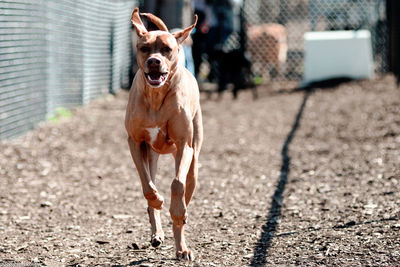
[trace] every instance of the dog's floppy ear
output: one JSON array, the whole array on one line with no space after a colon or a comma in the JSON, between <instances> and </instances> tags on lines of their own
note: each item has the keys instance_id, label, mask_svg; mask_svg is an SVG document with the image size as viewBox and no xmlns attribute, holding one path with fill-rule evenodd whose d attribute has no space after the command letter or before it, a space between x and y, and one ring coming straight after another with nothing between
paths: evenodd
<instances>
[{"instance_id":1,"label":"dog's floppy ear","mask_svg":"<svg viewBox=\"0 0 400 267\"><path fill-rule=\"evenodd\" d=\"M134 26L135 26L136 32L139 37L142 37L148 32L139 16L139 9L140 8L136 7L132 14L131 21Z\"/></svg>"},{"instance_id":2,"label":"dog's floppy ear","mask_svg":"<svg viewBox=\"0 0 400 267\"><path fill-rule=\"evenodd\" d=\"M196 25L198 17L195 14L195 20L194 24L188 27L183 30L172 34L176 39L178 43L178 44L182 44L184 40L188 37L191 32Z\"/></svg>"},{"instance_id":3,"label":"dog's floppy ear","mask_svg":"<svg viewBox=\"0 0 400 267\"><path fill-rule=\"evenodd\" d=\"M161 31L167 31L168 33L168 29L164 22L158 17L150 13L140 13L140 15L144 16L150 21L156 25Z\"/></svg>"}]
</instances>

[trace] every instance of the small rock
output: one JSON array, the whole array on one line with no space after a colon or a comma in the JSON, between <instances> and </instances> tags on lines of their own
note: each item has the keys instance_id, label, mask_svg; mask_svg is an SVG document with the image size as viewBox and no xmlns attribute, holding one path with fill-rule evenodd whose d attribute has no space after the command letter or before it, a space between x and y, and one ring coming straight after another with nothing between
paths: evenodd
<instances>
[{"instance_id":1,"label":"small rock","mask_svg":"<svg viewBox=\"0 0 400 267\"><path fill-rule=\"evenodd\" d=\"M8 211L4 210L0 210L0 215L7 215L8 213Z\"/></svg>"},{"instance_id":2,"label":"small rock","mask_svg":"<svg viewBox=\"0 0 400 267\"><path fill-rule=\"evenodd\" d=\"M127 219L132 218L132 215L124 214L118 214L111 216L115 219Z\"/></svg>"},{"instance_id":3,"label":"small rock","mask_svg":"<svg viewBox=\"0 0 400 267\"><path fill-rule=\"evenodd\" d=\"M19 247L15 250L20 251L25 251L28 247L28 245L24 245Z\"/></svg>"},{"instance_id":4,"label":"small rock","mask_svg":"<svg viewBox=\"0 0 400 267\"><path fill-rule=\"evenodd\" d=\"M248 255L244 255L243 258L245 259L249 259L253 258L254 254L246 254Z\"/></svg>"},{"instance_id":5,"label":"small rock","mask_svg":"<svg viewBox=\"0 0 400 267\"><path fill-rule=\"evenodd\" d=\"M132 243L131 246L134 250L136 250L140 249L138 245L136 243Z\"/></svg>"},{"instance_id":6,"label":"small rock","mask_svg":"<svg viewBox=\"0 0 400 267\"><path fill-rule=\"evenodd\" d=\"M101 240L96 240L96 244L97 243L101 245L105 244L109 244L110 242L109 241Z\"/></svg>"},{"instance_id":7,"label":"small rock","mask_svg":"<svg viewBox=\"0 0 400 267\"><path fill-rule=\"evenodd\" d=\"M40 206L40 207L44 208L42 207L51 207L52 205L52 203L48 201L45 201L41 203Z\"/></svg>"},{"instance_id":8,"label":"small rock","mask_svg":"<svg viewBox=\"0 0 400 267\"><path fill-rule=\"evenodd\" d=\"M368 204L363 207L366 209L374 209L378 206L375 204L371 204L373 203L369 204Z\"/></svg>"},{"instance_id":9,"label":"small rock","mask_svg":"<svg viewBox=\"0 0 400 267\"><path fill-rule=\"evenodd\" d=\"M399 223L392 225L392 228L398 230L400 229L400 223Z\"/></svg>"}]
</instances>

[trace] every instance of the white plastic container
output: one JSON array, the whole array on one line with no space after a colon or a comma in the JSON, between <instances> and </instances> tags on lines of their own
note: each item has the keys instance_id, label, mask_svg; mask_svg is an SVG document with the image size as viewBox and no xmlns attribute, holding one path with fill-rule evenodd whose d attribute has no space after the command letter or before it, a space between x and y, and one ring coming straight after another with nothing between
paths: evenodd
<instances>
[{"instance_id":1,"label":"white plastic container","mask_svg":"<svg viewBox=\"0 0 400 267\"><path fill-rule=\"evenodd\" d=\"M303 87L313 82L336 78L349 78L356 79L373 78L374 70L371 42L371 33L367 30L361 30L357 31L335 31L313 32L304 33L305 47L304 74L302 84Z\"/></svg>"}]
</instances>

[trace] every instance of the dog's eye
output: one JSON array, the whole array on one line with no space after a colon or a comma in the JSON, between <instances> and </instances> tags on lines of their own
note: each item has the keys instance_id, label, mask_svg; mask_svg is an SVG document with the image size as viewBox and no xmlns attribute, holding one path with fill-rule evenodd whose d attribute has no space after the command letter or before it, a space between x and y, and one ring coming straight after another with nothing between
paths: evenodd
<instances>
[{"instance_id":1,"label":"dog's eye","mask_svg":"<svg viewBox=\"0 0 400 267\"><path fill-rule=\"evenodd\" d=\"M140 46L140 51L144 53L146 53L150 51L150 48L146 46L142 46L141 48Z\"/></svg>"},{"instance_id":2,"label":"dog's eye","mask_svg":"<svg viewBox=\"0 0 400 267\"><path fill-rule=\"evenodd\" d=\"M161 51L163 53L169 53L172 49L169 47L166 46L162 48Z\"/></svg>"}]
</instances>

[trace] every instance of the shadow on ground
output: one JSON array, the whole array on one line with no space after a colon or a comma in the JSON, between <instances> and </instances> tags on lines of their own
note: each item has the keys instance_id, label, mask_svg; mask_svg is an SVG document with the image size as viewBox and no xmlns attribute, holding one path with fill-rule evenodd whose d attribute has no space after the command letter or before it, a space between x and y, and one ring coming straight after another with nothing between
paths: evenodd
<instances>
[{"instance_id":1,"label":"shadow on ground","mask_svg":"<svg viewBox=\"0 0 400 267\"><path fill-rule=\"evenodd\" d=\"M290 170L290 158L288 154L290 145L300 124L301 119L308 99L311 93L311 88L305 90L304 97L291 130L288 135L285 141L281 151L282 162L280 172L280 177L276 188L271 201L271 207L265 223L262 228L263 231L255 249L253 259L250 266L259 266L260 263L265 263L267 258L268 250L270 246L276 230L279 218L281 214L281 208L284 190L287 183L288 177Z\"/></svg>"},{"instance_id":2,"label":"shadow on ground","mask_svg":"<svg viewBox=\"0 0 400 267\"><path fill-rule=\"evenodd\" d=\"M279 219L281 215L281 208L283 199L283 195L290 171L290 158L288 153L290 145L300 124L301 119L309 96L316 90L331 89L335 89L342 84L353 81L348 78L336 78L312 83L306 87L293 89L291 92L295 92L304 91L304 96L291 130L287 136L281 151L281 155L282 161L279 180L271 200L271 207L265 223L262 227L262 233L255 248L251 266L259 266L260 263L266 263L269 248L276 231Z\"/></svg>"}]
</instances>

